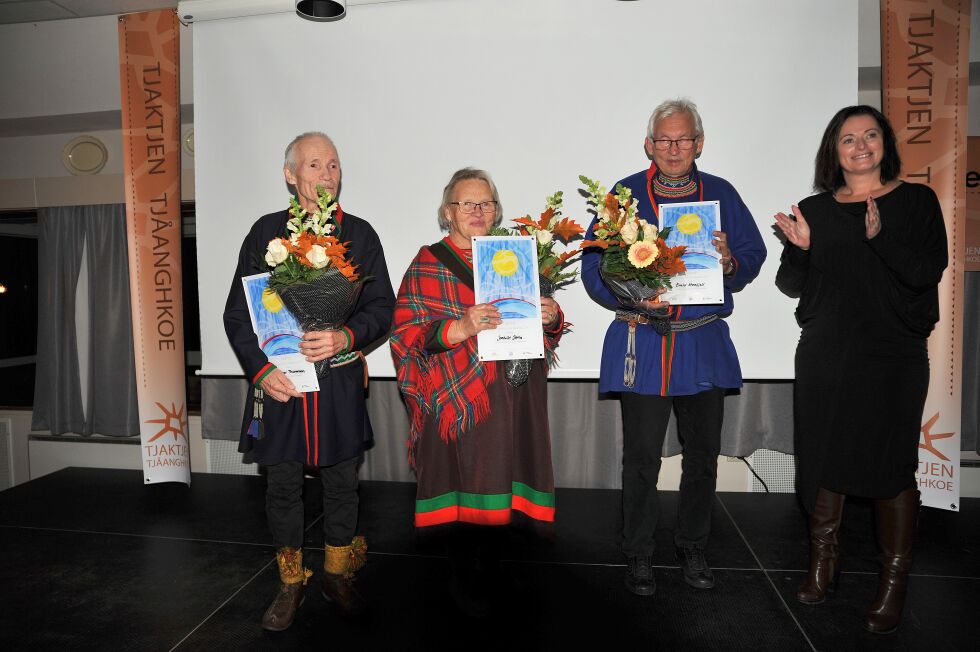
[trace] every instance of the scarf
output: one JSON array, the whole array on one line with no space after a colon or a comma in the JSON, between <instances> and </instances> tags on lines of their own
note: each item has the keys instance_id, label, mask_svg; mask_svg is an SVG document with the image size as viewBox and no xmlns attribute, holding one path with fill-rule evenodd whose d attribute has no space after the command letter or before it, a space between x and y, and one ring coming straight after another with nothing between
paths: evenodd
<instances>
[{"instance_id":1,"label":"scarf","mask_svg":"<svg viewBox=\"0 0 980 652\"><path fill-rule=\"evenodd\" d=\"M474 305L475 298L472 290L464 284L425 247L409 267L402 282L394 312L394 327L390 342L399 387L409 411L411 431L409 446L409 461L414 469L414 450L428 414L436 417L439 435L445 441L454 440L484 420L491 411L486 387L496 379L497 366L494 362L484 363L479 360L475 338L470 338L439 353L431 353L426 350L426 343L440 336L451 320L462 318L467 307ZM461 254L460 259L468 263Z\"/></svg>"}]
</instances>

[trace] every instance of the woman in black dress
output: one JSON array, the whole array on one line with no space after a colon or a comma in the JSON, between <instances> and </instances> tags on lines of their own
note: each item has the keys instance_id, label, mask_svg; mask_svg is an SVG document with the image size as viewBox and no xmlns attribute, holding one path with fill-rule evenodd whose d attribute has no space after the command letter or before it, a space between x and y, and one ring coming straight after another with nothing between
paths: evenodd
<instances>
[{"instance_id":1,"label":"woman in black dress","mask_svg":"<svg viewBox=\"0 0 980 652\"><path fill-rule=\"evenodd\" d=\"M911 561L911 546L920 502L915 476L920 425L930 377L926 341L939 316L937 287L947 264L947 240L940 206L934 192L927 186L898 181L901 166L894 131L881 113L870 106L854 106L839 110L826 129L816 158L814 188L821 192L792 207L793 216L777 213L776 225L787 239L775 283L784 293L800 299L796 315L802 330L796 354L795 435L799 489L809 516L811 562L808 577L796 595L803 604L820 604L839 574L838 534L845 494L873 497L882 568L877 596L866 617L865 628L878 634L894 631L900 619Z\"/></svg>"}]
</instances>

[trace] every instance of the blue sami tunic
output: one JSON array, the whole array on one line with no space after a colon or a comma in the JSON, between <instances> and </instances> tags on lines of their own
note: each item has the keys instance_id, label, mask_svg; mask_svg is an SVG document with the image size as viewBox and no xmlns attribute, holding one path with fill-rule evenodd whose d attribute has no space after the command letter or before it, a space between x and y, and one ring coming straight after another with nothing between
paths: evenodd
<instances>
[{"instance_id":1,"label":"blue sami tunic","mask_svg":"<svg viewBox=\"0 0 980 652\"><path fill-rule=\"evenodd\" d=\"M606 332L601 359L599 392L632 392L648 395L675 396L691 395L714 388L739 388L742 383L741 371L727 323L722 318L695 329L661 336L649 325L637 325L635 336L636 346L636 377L634 386L628 389L624 383L624 363L627 346L628 322L613 320ZM658 205L669 203L716 200L720 202L722 230L726 233L736 272L724 278L724 304L671 306L670 319L689 320L713 313L725 318L733 312L733 292L740 290L757 276L766 257L766 248L753 217L732 185L724 179L700 172L695 168L692 173L699 187L691 196L673 198L655 197ZM601 250L593 248L584 253L582 261L582 279L588 293L596 302L612 311L624 307L600 278ZM650 199L655 165L648 170L636 173L618 182L630 188L637 203L638 217L659 226L658 218ZM593 239L594 219L587 230L586 239Z\"/></svg>"}]
</instances>

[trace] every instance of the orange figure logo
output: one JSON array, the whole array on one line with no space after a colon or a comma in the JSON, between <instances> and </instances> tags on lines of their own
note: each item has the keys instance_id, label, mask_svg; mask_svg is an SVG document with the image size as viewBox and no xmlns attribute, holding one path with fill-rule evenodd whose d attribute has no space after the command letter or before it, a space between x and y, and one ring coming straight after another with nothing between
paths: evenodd
<instances>
[{"instance_id":1,"label":"orange figure logo","mask_svg":"<svg viewBox=\"0 0 980 652\"><path fill-rule=\"evenodd\" d=\"M918 444L919 448L930 452L942 460L949 461L949 458L937 450L934 446L934 441L952 437L956 433L952 432L932 434L930 431L938 419L939 413L937 413L923 424L921 428L922 442Z\"/></svg>"},{"instance_id":2,"label":"orange figure logo","mask_svg":"<svg viewBox=\"0 0 980 652\"><path fill-rule=\"evenodd\" d=\"M176 442L181 436L187 441L186 422L184 415L184 407L182 404L178 412L177 408L172 402L170 410L160 403L156 402L163 415L160 419L147 420L146 423L154 423L161 424L161 430L146 441L153 442L168 433L172 433Z\"/></svg>"}]
</instances>

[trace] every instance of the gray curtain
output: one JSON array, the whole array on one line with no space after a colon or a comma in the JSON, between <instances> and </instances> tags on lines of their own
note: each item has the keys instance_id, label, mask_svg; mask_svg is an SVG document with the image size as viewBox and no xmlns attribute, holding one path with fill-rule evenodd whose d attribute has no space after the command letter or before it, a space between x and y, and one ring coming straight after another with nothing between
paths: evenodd
<instances>
[{"instance_id":1,"label":"gray curtain","mask_svg":"<svg viewBox=\"0 0 980 652\"><path fill-rule=\"evenodd\" d=\"M85 423L79 379L78 349L76 337L75 296L83 249L85 228L82 220L73 219L71 208L41 209L38 213L39 238L38 293L38 334L36 372L32 422L32 430L49 430L53 433L82 432Z\"/></svg>"},{"instance_id":2,"label":"gray curtain","mask_svg":"<svg viewBox=\"0 0 980 652\"><path fill-rule=\"evenodd\" d=\"M565 487L620 488L622 438L620 404L615 398L599 397L596 381L550 381L549 386L549 410L556 484ZM792 384L788 382L762 383L748 382L740 392L726 397L722 453L731 456L745 456L760 448L792 453ZM371 379L367 404L376 440L374 447L367 455L360 475L366 479L401 481L415 481L407 462L408 419L393 379ZM244 379L212 378L202 379L202 425L204 438L238 440L247 385ZM681 451L672 417L663 455L672 457Z\"/></svg>"},{"instance_id":3,"label":"gray curtain","mask_svg":"<svg viewBox=\"0 0 980 652\"><path fill-rule=\"evenodd\" d=\"M121 437L139 435L139 425L132 340L125 207L121 205L93 205L89 206L46 208L39 211L39 321L37 365L32 430L49 430L53 434L75 433L85 435L98 434ZM79 370L75 315L76 292L83 247L87 246L88 275L89 361L87 370ZM80 372L86 375L89 390L84 412L82 407Z\"/></svg>"}]
</instances>

